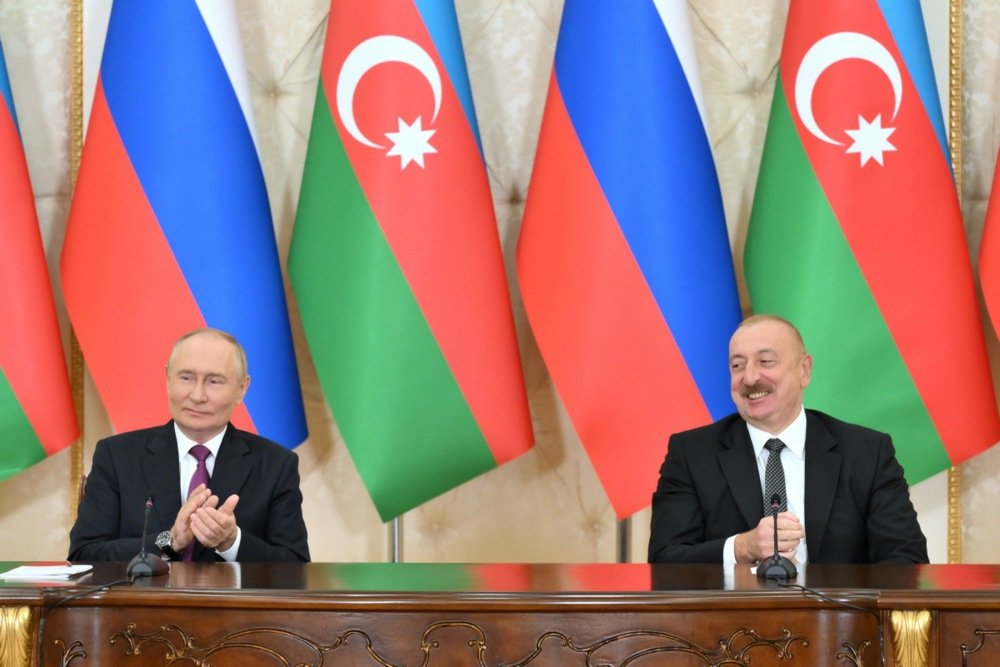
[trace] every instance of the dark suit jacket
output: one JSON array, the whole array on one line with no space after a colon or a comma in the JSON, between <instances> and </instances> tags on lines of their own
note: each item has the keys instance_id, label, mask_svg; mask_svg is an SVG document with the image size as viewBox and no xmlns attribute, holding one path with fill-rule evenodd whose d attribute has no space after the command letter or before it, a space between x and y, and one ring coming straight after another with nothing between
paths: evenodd
<instances>
[{"instance_id":1,"label":"dark suit jacket","mask_svg":"<svg viewBox=\"0 0 1000 667\"><path fill-rule=\"evenodd\" d=\"M809 562L822 563L928 562L926 545L889 435L835 419L819 411L807 410L805 453L805 528ZM650 562L721 562L725 539L756 527L764 513L759 475L746 423L735 414L710 425L671 436L652 504L651 532L648 555Z\"/></svg>"},{"instance_id":2,"label":"dark suit jacket","mask_svg":"<svg viewBox=\"0 0 1000 667\"><path fill-rule=\"evenodd\" d=\"M155 504L149 519L146 550L159 556L154 541L159 532L170 529L181 506L180 478L177 445L173 421L162 426L120 434L98 441L75 524L71 530L69 559L76 561L128 561L140 551L146 497L152 496ZM221 503L233 493L240 495L234 515L242 533L237 561L309 561L307 533L302 514L297 455L272 441L234 428L230 423L223 438L214 467L210 487ZM219 561L217 554L196 542L193 559L200 561Z\"/></svg>"}]
</instances>

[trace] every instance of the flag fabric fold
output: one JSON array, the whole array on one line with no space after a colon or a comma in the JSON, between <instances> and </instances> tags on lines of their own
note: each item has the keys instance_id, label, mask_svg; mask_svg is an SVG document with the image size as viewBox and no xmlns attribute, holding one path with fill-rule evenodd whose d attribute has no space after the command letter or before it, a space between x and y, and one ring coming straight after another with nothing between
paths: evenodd
<instances>
[{"instance_id":1,"label":"flag fabric fold","mask_svg":"<svg viewBox=\"0 0 1000 667\"><path fill-rule=\"evenodd\" d=\"M997 164L994 174L987 211L985 217L979 253L978 270L982 295L994 332L1000 333L1000 155L998 155Z\"/></svg>"},{"instance_id":2,"label":"flag fabric fold","mask_svg":"<svg viewBox=\"0 0 1000 667\"><path fill-rule=\"evenodd\" d=\"M78 429L42 239L39 228L32 188L22 145L3 50L0 46L0 203L0 220L4 241L0 246L0 309L4 313L5 323L0 339L0 480L5 479L72 444L78 436Z\"/></svg>"},{"instance_id":3,"label":"flag fabric fold","mask_svg":"<svg viewBox=\"0 0 1000 667\"><path fill-rule=\"evenodd\" d=\"M174 0L164 3L114 0L61 261L62 277L69 316L94 382L116 430L123 431L163 421L168 413L164 391L164 364L173 342L184 331L203 326L219 327L235 335L247 351L252 384L244 402L234 414L234 422L292 448L306 439L306 426L283 283L265 184L253 135L254 129L234 5L224 0Z\"/></svg>"},{"instance_id":4,"label":"flag fabric fold","mask_svg":"<svg viewBox=\"0 0 1000 667\"><path fill-rule=\"evenodd\" d=\"M866 0L848 4L792 0L745 252L746 277L754 312L773 312L789 318L799 327L816 362L806 404L892 434L908 480L915 483L992 446L1000 437L1000 429L972 272L919 3Z\"/></svg>"},{"instance_id":5,"label":"flag fabric fold","mask_svg":"<svg viewBox=\"0 0 1000 667\"><path fill-rule=\"evenodd\" d=\"M327 401L350 455L381 517L386 521L530 449L532 434L506 278L489 187L482 159L454 6L449 0L333 0L288 267L312 357Z\"/></svg>"},{"instance_id":6,"label":"flag fabric fold","mask_svg":"<svg viewBox=\"0 0 1000 667\"><path fill-rule=\"evenodd\" d=\"M741 318L731 252L712 154L699 108L699 93L686 2L566 0L517 253L517 267L525 308L536 340L558 393L618 516L623 518L649 505L670 433L700 425L732 412L727 369L728 339Z\"/></svg>"}]
</instances>

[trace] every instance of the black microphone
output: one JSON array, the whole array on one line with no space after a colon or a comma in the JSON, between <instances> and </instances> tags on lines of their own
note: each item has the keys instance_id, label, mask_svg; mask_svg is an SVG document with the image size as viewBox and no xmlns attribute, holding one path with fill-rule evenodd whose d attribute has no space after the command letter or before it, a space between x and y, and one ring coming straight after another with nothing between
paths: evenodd
<instances>
[{"instance_id":1,"label":"black microphone","mask_svg":"<svg viewBox=\"0 0 1000 667\"><path fill-rule=\"evenodd\" d=\"M783 581L797 576L797 570L794 564L790 559L780 556L778 548L778 536L777 519L781 503L780 495L776 493L771 496L771 508L773 519L774 552L772 556L760 562L757 571L758 580L772 580Z\"/></svg>"},{"instance_id":2,"label":"black microphone","mask_svg":"<svg viewBox=\"0 0 1000 667\"><path fill-rule=\"evenodd\" d=\"M169 572L169 565L160 557L147 554L146 544L149 516L153 506L153 497L149 496L146 500L145 507L144 521L141 539L141 550L128 564L126 574L131 578L162 575Z\"/></svg>"}]
</instances>

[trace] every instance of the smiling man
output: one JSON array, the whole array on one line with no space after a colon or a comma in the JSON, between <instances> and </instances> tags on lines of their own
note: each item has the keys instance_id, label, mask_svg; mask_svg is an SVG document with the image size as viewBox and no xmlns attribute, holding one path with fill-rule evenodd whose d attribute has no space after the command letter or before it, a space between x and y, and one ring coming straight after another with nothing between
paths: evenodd
<instances>
[{"instance_id":1,"label":"smiling man","mask_svg":"<svg viewBox=\"0 0 1000 667\"><path fill-rule=\"evenodd\" d=\"M146 498L155 499L149 520L146 550L172 560L221 561L309 561L307 533L303 518L297 455L281 446L260 436L234 428L229 421L234 410L242 401L250 384L245 352L236 339L224 331L206 328L186 333L174 344L166 366L168 404L172 420L165 425L115 435L98 442L76 521L70 533L70 561L127 561L140 551Z\"/></svg>"},{"instance_id":2,"label":"smiling man","mask_svg":"<svg viewBox=\"0 0 1000 667\"><path fill-rule=\"evenodd\" d=\"M778 533L780 554L797 562L853 563L928 562L926 543L889 435L842 421L803 406L803 394L811 379L812 360L797 329L788 321L773 315L753 315L742 322L729 341L731 393L738 412L715 423L672 436L653 497L649 562L692 562L755 563L771 555L774 549L773 520L766 510L775 494L779 499Z\"/></svg>"}]
</instances>

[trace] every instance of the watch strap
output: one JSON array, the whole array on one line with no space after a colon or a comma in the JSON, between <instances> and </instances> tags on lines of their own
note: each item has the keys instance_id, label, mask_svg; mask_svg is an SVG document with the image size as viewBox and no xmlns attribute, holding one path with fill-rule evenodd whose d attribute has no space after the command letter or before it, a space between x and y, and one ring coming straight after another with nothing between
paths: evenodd
<instances>
[{"instance_id":1,"label":"watch strap","mask_svg":"<svg viewBox=\"0 0 1000 667\"><path fill-rule=\"evenodd\" d=\"M164 531L157 536L156 544L162 554L170 560L181 560L182 555L176 551L171 546L171 536L169 531Z\"/></svg>"}]
</instances>

